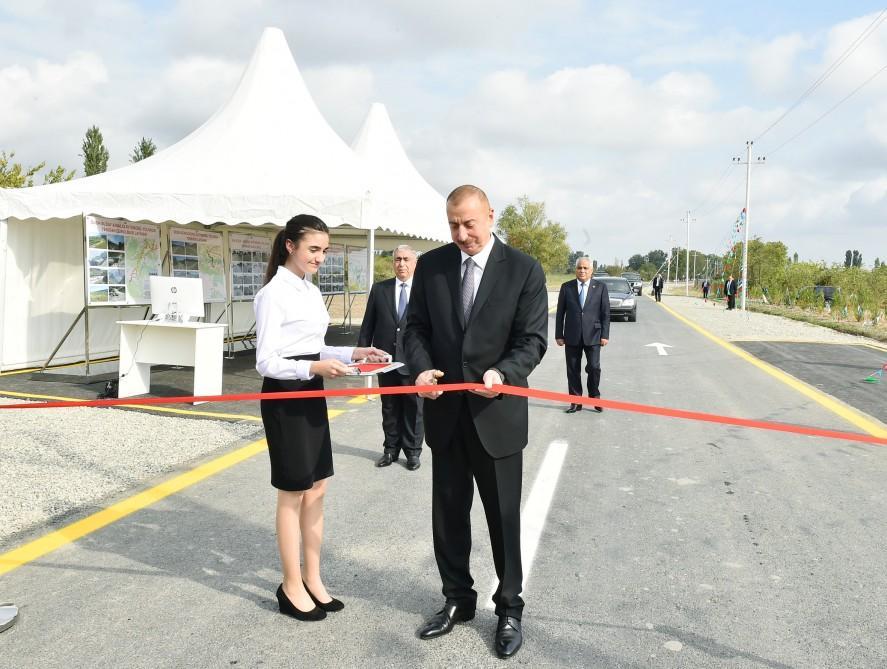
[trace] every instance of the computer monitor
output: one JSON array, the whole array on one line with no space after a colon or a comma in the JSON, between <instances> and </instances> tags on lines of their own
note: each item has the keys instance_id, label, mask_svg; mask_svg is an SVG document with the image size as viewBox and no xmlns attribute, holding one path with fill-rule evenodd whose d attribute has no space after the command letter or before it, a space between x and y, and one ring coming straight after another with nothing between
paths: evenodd
<instances>
[{"instance_id":1,"label":"computer monitor","mask_svg":"<svg viewBox=\"0 0 887 669\"><path fill-rule=\"evenodd\" d=\"M155 319L186 321L205 316L205 311L203 292L203 284L201 278L192 278L157 276L149 276L149 283L151 298L151 308Z\"/></svg>"}]
</instances>

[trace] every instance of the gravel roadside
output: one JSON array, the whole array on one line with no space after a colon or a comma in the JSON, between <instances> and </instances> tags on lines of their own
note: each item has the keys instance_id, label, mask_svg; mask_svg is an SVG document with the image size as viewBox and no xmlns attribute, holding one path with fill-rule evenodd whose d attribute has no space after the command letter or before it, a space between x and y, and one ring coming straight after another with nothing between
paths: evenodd
<instances>
[{"instance_id":1,"label":"gravel roadside","mask_svg":"<svg viewBox=\"0 0 887 669\"><path fill-rule=\"evenodd\" d=\"M249 422L240 423L162 416L146 412L96 408L0 410L0 535L0 547L13 536L86 508L102 499L133 488L162 474L243 440L262 438L261 424ZM0 404L17 403L21 400L0 397Z\"/></svg>"},{"instance_id":2,"label":"gravel roadside","mask_svg":"<svg viewBox=\"0 0 887 669\"><path fill-rule=\"evenodd\" d=\"M727 311L722 303L706 302L699 298L664 294L662 304L666 306L712 333L728 341L799 341L815 343L869 344L883 347L882 343L872 339L843 333L823 327L774 315L748 311L744 313L738 309Z\"/></svg>"}]
</instances>

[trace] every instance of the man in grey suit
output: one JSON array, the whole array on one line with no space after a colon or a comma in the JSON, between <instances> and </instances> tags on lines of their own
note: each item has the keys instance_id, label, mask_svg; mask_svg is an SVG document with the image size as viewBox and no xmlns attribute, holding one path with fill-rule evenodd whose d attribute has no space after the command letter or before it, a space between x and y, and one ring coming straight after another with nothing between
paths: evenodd
<instances>
[{"instance_id":1,"label":"man in grey suit","mask_svg":"<svg viewBox=\"0 0 887 669\"><path fill-rule=\"evenodd\" d=\"M403 345L403 334L406 326L408 307L417 260L417 253L407 245L400 245L394 251L394 278L378 282L372 286L358 339L358 346L375 346L386 351L393 351L393 361L406 362ZM386 395L381 396L384 438L384 453L376 462L376 467L386 467L397 461L402 450L406 455L406 469L413 471L420 467L420 457L424 434L422 410L423 399L414 394ZM379 387L404 386L411 385L415 379L406 365L395 370L378 376Z\"/></svg>"},{"instance_id":2,"label":"man in grey suit","mask_svg":"<svg viewBox=\"0 0 887 669\"><path fill-rule=\"evenodd\" d=\"M576 278L561 285L556 312L555 339L558 346L565 346L568 386L569 395L582 396L581 364L583 352L587 361L586 369L589 397L600 397L600 349L609 342L610 312L608 290L605 284L591 278L591 262L586 256L576 261ZM582 404L571 404L565 413L575 413L582 409ZM594 411L603 412L602 407L596 406Z\"/></svg>"}]
</instances>

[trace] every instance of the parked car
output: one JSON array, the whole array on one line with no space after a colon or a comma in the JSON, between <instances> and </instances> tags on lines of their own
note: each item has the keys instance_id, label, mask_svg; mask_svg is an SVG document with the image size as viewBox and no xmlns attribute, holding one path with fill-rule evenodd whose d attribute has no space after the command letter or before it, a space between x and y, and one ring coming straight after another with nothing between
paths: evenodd
<instances>
[{"instance_id":1,"label":"parked car","mask_svg":"<svg viewBox=\"0 0 887 669\"><path fill-rule=\"evenodd\" d=\"M626 278L605 276L607 277L596 277L597 280L605 284L608 288L611 319L612 320L620 316L631 322L635 322L637 317L637 307L634 290Z\"/></svg>"},{"instance_id":2,"label":"parked car","mask_svg":"<svg viewBox=\"0 0 887 669\"><path fill-rule=\"evenodd\" d=\"M628 280L635 294L640 296L642 294L643 280L639 273L635 272L624 272L620 275L627 280Z\"/></svg>"}]
</instances>

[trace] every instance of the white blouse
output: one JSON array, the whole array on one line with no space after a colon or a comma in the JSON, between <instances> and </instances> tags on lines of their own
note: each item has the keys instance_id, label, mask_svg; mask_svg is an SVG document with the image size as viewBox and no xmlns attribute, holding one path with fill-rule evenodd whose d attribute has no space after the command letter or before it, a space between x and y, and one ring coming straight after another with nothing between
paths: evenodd
<instances>
[{"instance_id":1,"label":"white blouse","mask_svg":"<svg viewBox=\"0 0 887 669\"><path fill-rule=\"evenodd\" d=\"M330 319L319 289L306 278L300 278L281 264L272 280L257 293L254 302L257 338L256 369L262 376L287 380L305 380L313 378L310 369L311 360L286 360L287 357L320 353L320 358L336 358L345 363L352 362L353 347L334 347L324 345L324 339Z\"/></svg>"}]
</instances>

